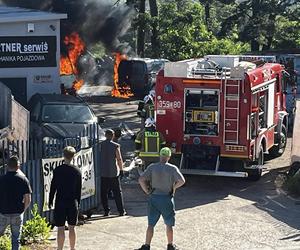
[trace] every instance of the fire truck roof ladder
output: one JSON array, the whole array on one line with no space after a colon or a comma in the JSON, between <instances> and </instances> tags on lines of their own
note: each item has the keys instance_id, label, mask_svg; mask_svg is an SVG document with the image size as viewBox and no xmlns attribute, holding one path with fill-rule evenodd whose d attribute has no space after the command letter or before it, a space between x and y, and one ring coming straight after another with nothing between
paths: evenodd
<instances>
[{"instance_id":1,"label":"fire truck roof ladder","mask_svg":"<svg viewBox=\"0 0 300 250\"><path fill-rule=\"evenodd\" d=\"M230 77L230 73L231 69L227 67L221 67L213 61L209 60L203 60L203 59L198 61L197 66L191 69L190 76L193 78L212 79L219 79L225 77Z\"/></svg>"},{"instance_id":2,"label":"fire truck roof ladder","mask_svg":"<svg viewBox=\"0 0 300 250\"><path fill-rule=\"evenodd\" d=\"M239 142L239 124L240 102L240 84L241 86L243 80L238 80L232 81L231 80L229 84L226 77L224 83L224 117L223 128L224 126L223 133L223 143L226 144L238 144Z\"/></svg>"}]
</instances>

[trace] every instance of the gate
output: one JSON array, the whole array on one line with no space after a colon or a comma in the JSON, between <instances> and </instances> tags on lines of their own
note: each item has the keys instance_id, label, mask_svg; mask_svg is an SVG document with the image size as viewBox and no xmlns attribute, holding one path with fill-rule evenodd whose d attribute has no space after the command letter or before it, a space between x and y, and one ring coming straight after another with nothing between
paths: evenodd
<instances>
[{"instance_id":1,"label":"gate","mask_svg":"<svg viewBox=\"0 0 300 250\"><path fill-rule=\"evenodd\" d=\"M21 163L21 170L27 177L30 182L32 189L32 201L30 206L24 214L24 221L31 219L30 211L35 203L38 205L40 214L44 217L46 217L49 222L51 221L52 212L43 210L45 191L45 172L42 165L43 159L53 159L63 157L63 148L66 146L74 146L77 152L83 150L81 141L83 137L89 146L86 149L92 150L93 154L94 179L95 187L95 193L89 197L81 200L80 209L83 213L87 212L98 207L100 203L100 164L99 143L100 135L98 126L94 124L86 129L75 138L70 138L59 140L55 139L55 141L31 140L27 141L23 140L12 141L4 140L0 141L0 147L1 151L0 158L0 174L5 174L7 161L11 155L18 155Z\"/></svg>"}]
</instances>

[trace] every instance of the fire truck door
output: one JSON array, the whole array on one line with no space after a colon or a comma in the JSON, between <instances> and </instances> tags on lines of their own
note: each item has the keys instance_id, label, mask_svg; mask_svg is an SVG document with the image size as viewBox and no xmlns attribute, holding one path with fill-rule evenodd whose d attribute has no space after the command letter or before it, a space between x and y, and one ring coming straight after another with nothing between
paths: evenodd
<instances>
[{"instance_id":1,"label":"fire truck door","mask_svg":"<svg viewBox=\"0 0 300 250\"><path fill-rule=\"evenodd\" d=\"M251 98L252 107L251 111L250 120L249 128L250 140L254 140L258 134L259 115L259 111L258 102L259 104L258 97L258 93L254 94L253 94Z\"/></svg>"},{"instance_id":2,"label":"fire truck door","mask_svg":"<svg viewBox=\"0 0 300 250\"><path fill-rule=\"evenodd\" d=\"M275 88L275 84L274 82L269 85L268 94L268 108L267 123L268 127L269 127L273 126L274 122L274 110Z\"/></svg>"}]
</instances>

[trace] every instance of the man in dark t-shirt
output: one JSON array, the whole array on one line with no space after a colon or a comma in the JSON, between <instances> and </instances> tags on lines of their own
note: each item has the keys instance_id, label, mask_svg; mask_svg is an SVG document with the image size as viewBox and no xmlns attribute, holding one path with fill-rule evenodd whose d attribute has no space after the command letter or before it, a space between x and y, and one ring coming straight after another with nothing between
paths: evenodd
<instances>
[{"instance_id":1,"label":"man in dark t-shirt","mask_svg":"<svg viewBox=\"0 0 300 250\"><path fill-rule=\"evenodd\" d=\"M9 159L8 164L7 173L0 177L0 235L3 235L5 230L9 224L11 228L12 239L11 237L12 245L12 250L20 250L20 239L23 221L23 214L25 210L29 207L31 200L31 195L32 191L28 180L21 170L19 169L20 165L18 157L14 156Z\"/></svg>"},{"instance_id":2,"label":"man in dark t-shirt","mask_svg":"<svg viewBox=\"0 0 300 250\"><path fill-rule=\"evenodd\" d=\"M71 160L72 161L76 152L73 147L68 146L63 150L64 158L64 163L56 168L53 172L53 178L51 183L49 199L49 207L51 210L53 203L54 195L56 194L54 214L55 225L58 227L57 239L58 249L59 250L63 249L65 236L65 222L68 221L69 236L70 246L71 250L75 249L76 237L75 227L78 221L78 214L81 197L82 179L81 171L75 166L71 164Z\"/></svg>"}]
</instances>

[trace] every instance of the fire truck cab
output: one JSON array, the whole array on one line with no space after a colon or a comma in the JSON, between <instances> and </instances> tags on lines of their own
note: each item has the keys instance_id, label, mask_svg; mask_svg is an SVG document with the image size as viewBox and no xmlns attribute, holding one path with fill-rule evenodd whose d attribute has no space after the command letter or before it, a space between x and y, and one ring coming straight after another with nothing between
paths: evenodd
<instances>
[{"instance_id":1,"label":"fire truck cab","mask_svg":"<svg viewBox=\"0 0 300 250\"><path fill-rule=\"evenodd\" d=\"M173 151L181 172L185 174L214 175L220 176L245 177L254 180L258 180L262 173L262 166L264 162L264 154L270 154L274 156L279 156L284 152L287 140L288 118L285 103L286 78L283 66L277 63L270 62L270 57L255 57L260 61L250 62L254 57L230 55L226 56L216 55L210 55L198 60L188 60L176 62L167 62L164 69L157 75L155 111L157 129L164 135L168 145Z\"/></svg>"}]
</instances>

